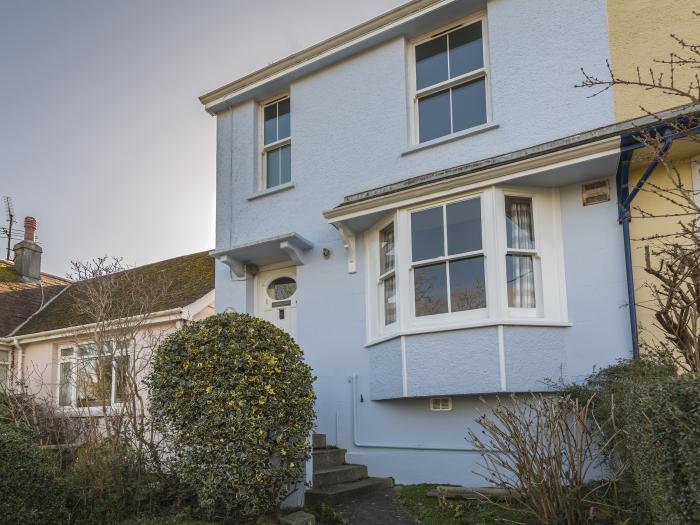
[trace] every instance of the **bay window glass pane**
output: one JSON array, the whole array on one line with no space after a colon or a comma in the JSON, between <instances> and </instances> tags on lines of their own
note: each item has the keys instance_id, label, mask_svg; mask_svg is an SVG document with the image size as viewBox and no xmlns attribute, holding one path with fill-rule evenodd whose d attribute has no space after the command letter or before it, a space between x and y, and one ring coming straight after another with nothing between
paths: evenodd
<instances>
[{"instance_id":1,"label":"bay window glass pane","mask_svg":"<svg viewBox=\"0 0 700 525\"><path fill-rule=\"evenodd\" d=\"M481 221L481 207L480 198L476 198L458 202L447 205L446 210L448 254L451 255L473 251L481 250L482 246Z\"/></svg>"},{"instance_id":2,"label":"bay window glass pane","mask_svg":"<svg viewBox=\"0 0 700 525\"><path fill-rule=\"evenodd\" d=\"M121 403L125 401L128 390L128 382L129 360L128 356L122 355L124 356L115 357L114 361L115 371L115 403Z\"/></svg>"},{"instance_id":3,"label":"bay window glass pane","mask_svg":"<svg viewBox=\"0 0 700 525\"><path fill-rule=\"evenodd\" d=\"M384 312L385 325L389 325L396 321L396 295L395 276L393 275L383 280Z\"/></svg>"},{"instance_id":4,"label":"bay window glass pane","mask_svg":"<svg viewBox=\"0 0 700 525\"><path fill-rule=\"evenodd\" d=\"M448 79L447 38L446 34L416 46L415 50L416 58L416 87L418 90L438 83Z\"/></svg>"},{"instance_id":5,"label":"bay window glass pane","mask_svg":"<svg viewBox=\"0 0 700 525\"><path fill-rule=\"evenodd\" d=\"M510 254L506 256L508 301L509 307L520 308L536 308L535 295L534 264L533 257L529 255L514 255Z\"/></svg>"},{"instance_id":6,"label":"bay window glass pane","mask_svg":"<svg viewBox=\"0 0 700 525\"><path fill-rule=\"evenodd\" d=\"M0 362L0 392L4 392L9 386L8 384L9 364Z\"/></svg>"},{"instance_id":7,"label":"bay window glass pane","mask_svg":"<svg viewBox=\"0 0 700 525\"><path fill-rule=\"evenodd\" d=\"M450 262L450 289L451 311L461 311L477 309L486 307L486 295L484 265L484 258L481 256Z\"/></svg>"},{"instance_id":8,"label":"bay window glass pane","mask_svg":"<svg viewBox=\"0 0 700 525\"><path fill-rule=\"evenodd\" d=\"M266 179L267 187L270 188L279 185L281 182L281 163L280 159L281 155L279 147L266 153Z\"/></svg>"},{"instance_id":9,"label":"bay window glass pane","mask_svg":"<svg viewBox=\"0 0 700 525\"><path fill-rule=\"evenodd\" d=\"M264 144L268 144L278 140L277 133L277 104L273 104L264 108Z\"/></svg>"},{"instance_id":10,"label":"bay window glass pane","mask_svg":"<svg viewBox=\"0 0 700 525\"><path fill-rule=\"evenodd\" d=\"M73 348L64 348L60 349L60 356L64 358L67 357L69 357L73 355Z\"/></svg>"},{"instance_id":11,"label":"bay window glass pane","mask_svg":"<svg viewBox=\"0 0 700 525\"><path fill-rule=\"evenodd\" d=\"M415 312L416 316L423 316L444 313L448 311L446 265L445 262L421 267L414 268L414 282Z\"/></svg>"},{"instance_id":12,"label":"bay window glass pane","mask_svg":"<svg viewBox=\"0 0 700 525\"><path fill-rule=\"evenodd\" d=\"M524 197L517 197L507 196L505 199L507 236L508 248L519 249L535 249L534 236L534 232L532 216L532 199Z\"/></svg>"},{"instance_id":13,"label":"bay window glass pane","mask_svg":"<svg viewBox=\"0 0 700 525\"><path fill-rule=\"evenodd\" d=\"M450 89L421 98L418 102L419 124L419 141L423 142L446 135L451 133L450 110Z\"/></svg>"},{"instance_id":14,"label":"bay window glass pane","mask_svg":"<svg viewBox=\"0 0 700 525\"><path fill-rule=\"evenodd\" d=\"M482 78L468 83L457 86L452 89L452 106L453 132L464 130L485 123L487 119L486 114L485 78Z\"/></svg>"},{"instance_id":15,"label":"bay window glass pane","mask_svg":"<svg viewBox=\"0 0 700 525\"><path fill-rule=\"evenodd\" d=\"M482 29L481 22L478 22L449 33L449 51L450 79L483 67Z\"/></svg>"},{"instance_id":16,"label":"bay window glass pane","mask_svg":"<svg viewBox=\"0 0 700 525\"><path fill-rule=\"evenodd\" d=\"M394 267L395 254L394 249L394 226L392 222L390 225L383 229L380 233L380 275L392 270Z\"/></svg>"},{"instance_id":17,"label":"bay window glass pane","mask_svg":"<svg viewBox=\"0 0 700 525\"><path fill-rule=\"evenodd\" d=\"M72 368L73 364L70 362L64 362L60 364L59 375L59 406L70 406L73 400L72 375Z\"/></svg>"},{"instance_id":18,"label":"bay window glass pane","mask_svg":"<svg viewBox=\"0 0 700 525\"><path fill-rule=\"evenodd\" d=\"M290 136L290 99L288 98L283 100L278 103L278 132L277 139L280 140L286 138Z\"/></svg>"},{"instance_id":19,"label":"bay window glass pane","mask_svg":"<svg viewBox=\"0 0 700 525\"><path fill-rule=\"evenodd\" d=\"M443 223L443 207L436 207L411 214L412 257L413 261L425 260L440 257L444 255Z\"/></svg>"}]
</instances>

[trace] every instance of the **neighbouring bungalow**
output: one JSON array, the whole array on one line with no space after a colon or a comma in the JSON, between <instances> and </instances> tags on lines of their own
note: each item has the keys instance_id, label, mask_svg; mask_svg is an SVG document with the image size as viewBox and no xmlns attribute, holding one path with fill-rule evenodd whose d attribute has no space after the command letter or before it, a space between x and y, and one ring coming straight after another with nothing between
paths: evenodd
<instances>
[{"instance_id":1,"label":"neighbouring bungalow","mask_svg":"<svg viewBox=\"0 0 700 525\"><path fill-rule=\"evenodd\" d=\"M35 241L36 220L32 217L26 217L24 224L24 239L14 246L14 261L0 260L0 388L9 386L10 371L17 368L14 340L10 335L32 315L39 310L70 284L70 280L45 273L40 271L42 249Z\"/></svg>"},{"instance_id":2,"label":"neighbouring bungalow","mask_svg":"<svg viewBox=\"0 0 700 525\"><path fill-rule=\"evenodd\" d=\"M0 294L0 323L5 335L0 341L5 359L6 385L16 389L22 384L32 393L69 413L76 411L98 415L104 407L116 408L122 401L124 375L121 366L134 367L144 356L131 355L142 350L151 352L153 344L185 323L205 318L214 312L214 262L206 251L158 262L91 279L74 282L42 274L43 302L38 279L41 249L33 242L33 232L15 247L15 264L0 261L0 289L26 290L23 302L18 299L10 306L4 294ZM118 349L111 343L126 337L132 342ZM141 379L147 370L142 367L137 375ZM20 273L26 268L31 268L31 276ZM100 307L98 303L113 305L108 308Z\"/></svg>"}]
</instances>

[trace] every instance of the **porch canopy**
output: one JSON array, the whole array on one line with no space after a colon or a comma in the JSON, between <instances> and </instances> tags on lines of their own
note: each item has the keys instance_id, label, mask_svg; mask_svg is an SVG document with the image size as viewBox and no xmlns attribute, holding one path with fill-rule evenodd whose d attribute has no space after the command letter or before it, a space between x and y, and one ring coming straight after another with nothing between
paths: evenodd
<instances>
[{"instance_id":1,"label":"porch canopy","mask_svg":"<svg viewBox=\"0 0 700 525\"><path fill-rule=\"evenodd\" d=\"M236 275L242 278L248 273L255 273L254 268L289 261L296 265L303 265L302 254L314 247L311 242L295 232L291 232L265 239L251 242L213 251L209 253L217 260L229 266Z\"/></svg>"}]
</instances>

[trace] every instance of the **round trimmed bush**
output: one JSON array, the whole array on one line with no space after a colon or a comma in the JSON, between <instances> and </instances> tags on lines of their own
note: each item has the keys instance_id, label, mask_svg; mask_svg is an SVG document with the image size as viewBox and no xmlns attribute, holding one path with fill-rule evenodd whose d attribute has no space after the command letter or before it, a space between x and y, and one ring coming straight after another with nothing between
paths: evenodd
<instances>
[{"instance_id":1,"label":"round trimmed bush","mask_svg":"<svg viewBox=\"0 0 700 525\"><path fill-rule=\"evenodd\" d=\"M57 473L46 453L33 442L35 435L31 430L8 424L0 424L0 520L4 523L10 523L18 525L66 523L66 512L63 486Z\"/></svg>"},{"instance_id":2,"label":"round trimmed bush","mask_svg":"<svg viewBox=\"0 0 700 525\"><path fill-rule=\"evenodd\" d=\"M302 351L290 336L270 323L246 314L224 313L192 323L167 337L157 349L149 382L152 413L170 439L175 455L175 467L180 478L197 492L199 504L209 516L234 518L239 522L274 510L304 477L306 461L311 453L307 441L314 422L313 374L310 367L304 363Z\"/></svg>"}]
</instances>

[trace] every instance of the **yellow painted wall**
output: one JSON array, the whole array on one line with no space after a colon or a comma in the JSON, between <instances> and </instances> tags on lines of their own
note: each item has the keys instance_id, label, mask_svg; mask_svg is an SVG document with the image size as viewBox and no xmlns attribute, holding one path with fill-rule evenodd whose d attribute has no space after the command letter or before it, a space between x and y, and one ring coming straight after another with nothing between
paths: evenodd
<instances>
[{"instance_id":1,"label":"yellow painted wall","mask_svg":"<svg viewBox=\"0 0 700 525\"><path fill-rule=\"evenodd\" d=\"M700 11L700 0L608 0L608 20L610 63L616 77L632 80L637 78L637 67L641 70L643 80L649 80L649 68L668 76L668 68L662 64L656 64L654 60L667 60L672 52L681 53L681 46L671 37L671 33L692 43L700 42L700 17L693 15L693 10ZM652 343L661 335L654 318L654 302L647 284L650 278L644 270L645 262L644 248L650 243L644 239L656 234L667 235L678 231L678 217L658 217L654 218L633 218L631 225L633 271L641 342ZM688 100L676 96L666 95L658 90L648 90L635 86L615 86L613 90L615 117L618 122L632 119L645 114L641 107L653 113L687 104ZM680 212L673 204L649 191L641 191L632 205L655 215L661 215ZM692 188L691 159L698 152L685 150L682 145L675 145L670 151L685 187ZM639 149L633 158L629 184L634 185L650 162L649 153ZM648 181L660 187L670 187L663 168L657 168ZM684 71L677 71L675 81L677 85L686 88L695 72L686 67ZM640 211L632 210L633 217L638 216Z\"/></svg>"},{"instance_id":2,"label":"yellow painted wall","mask_svg":"<svg viewBox=\"0 0 700 525\"><path fill-rule=\"evenodd\" d=\"M700 2L696 0L608 0L608 22L610 57L611 65L616 76L624 78L636 78L637 65L645 75L651 67L660 71L666 71L664 65L654 64L654 59L667 59L672 51L679 51L681 47L670 37L671 33L696 43L700 40L700 18L692 14L693 10L700 11ZM613 88L615 115L618 121L628 120L643 114L640 105L650 111L657 111L686 104L690 101L652 91L645 91L639 87L617 86ZM688 86L691 70L682 78L677 78L681 86Z\"/></svg>"},{"instance_id":3,"label":"yellow painted wall","mask_svg":"<svg viewBox=\"0 0 700 525\"><path fill-rule=\"evenodd\" d=\"M632 257L640 341L652 344L657 341L661 333L655 325L654 312L655 302L647 284L651 278L645 271L645 247L651 244L648 238L654 235L671 235L678 231L679 217L667 217L639 218L640 210L658 215L664 215L682 212L678 207L647 189L639 192L632 204L632 220L630 224L630 234L632 241ZM630 185L635 185L650 162L648 155L638 151L633 158L630 174ZM680 175L684 187L692 188L691 160L686 157L671 161ZM647 182L662 188L671 188L665 168L658 167ZM670 154L674 153L673 147Z\"/></svg>"}]
</instances>

